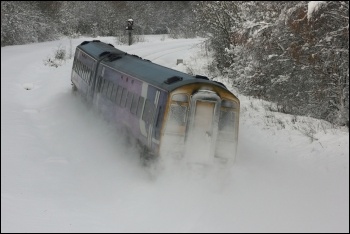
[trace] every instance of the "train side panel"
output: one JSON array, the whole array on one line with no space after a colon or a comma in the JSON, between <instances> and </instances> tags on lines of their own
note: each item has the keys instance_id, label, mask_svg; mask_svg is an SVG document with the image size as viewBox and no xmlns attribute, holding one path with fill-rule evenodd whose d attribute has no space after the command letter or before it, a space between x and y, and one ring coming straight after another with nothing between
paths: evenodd
<instances>
[{"instance_id":1,"label":"train side panel","mask_svg":"<svg viewBox=\"0 0 350 234\"><path fill-rule=\"evenodd\" d=\"M77 48L75 54L72 71L71 78L71 80L75 87L78 89L82 96L91 99L93 94L94 78L94 72L96 69L97 64L97 60L90 56L84 52Z\"/></svg>"},{"instance_id":2,"label":"train side panel","mask_svg":"<svg viewBox=\"0 0 350 234\"><path fill-rule=\"evenodd\" d=\"M167 96L166 92L156 88L131 76L111 68L104 64L101 64L97 73L96 86L94 100L94 104L103 114L108 120L123 128L126 134L128 134L135 138L140 144L150 149L153 153L158 151L159 146L160 130L162 125L161 120L163 119L166 100Z\"/></svg>"}]
</instances>

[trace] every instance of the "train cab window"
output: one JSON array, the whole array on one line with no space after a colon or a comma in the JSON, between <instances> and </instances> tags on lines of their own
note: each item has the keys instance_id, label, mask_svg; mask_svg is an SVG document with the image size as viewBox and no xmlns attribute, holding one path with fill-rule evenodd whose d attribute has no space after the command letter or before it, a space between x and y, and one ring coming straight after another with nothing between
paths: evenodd
<instances>
[{"instance_id":1,"label":"train cab window","mask_svg":"<svg viewBox=\"0 0 350 234\"><path fill-rule=\"evenodd\" d=\"M236 108L236 106L234 102L226 100L223 100L221 106L225 108Z\"/></svg>"},{"instance_id":2,"label":"train cab window","mask_svg":"<svg viewBox=\"0 0 350 234\"><path fill-rule=\"evenodd\" d=\"M136 114L138 118L140 118L142 114L143 107L144 101L144 97L140 96L139 100L138 101L137 111Z\"/></svg>"},{"instance_id":3,"label":"train cab window","mask_svg":"<svg viewBox=\"0 0 350 234\"><path fill-rule=\"evenodd\" d=\"M220 112L219 129L219 131L222 131L229 132L234 130L234 114L233 110L224 109L223 111L223 108Z\"/></svg>"},{"instance_id":4,"label":"train cab window","mask_svg":"<svg viewBox=\"0 0 350 234\"><path fill-rule=\"evenodd\" d=\"M177 125L181 126L185 126L186 122L187 110L187 105L180 105L177 103L175 104L171 104L170 109L170 121L177 124Z\"/></svg>"},{"instance_id":5,"label":"train cab window","mask_svg":"<svg viewBox=\"0 0 350 234\"><path fill-rule=\"evenodd\" d=\"M184 126L185 126L186 122L187 113L188 101L188 95L184 94L176 94L172 96L172 100L170 108L170 120L177 123L177 125Z\"/></svg>"},{"instance_id":6,"label":"train cab window","mask_svg":"<svg viewBox=\"0 0 350 234\"><path fill-rule=\"evenodd\" d=\"M188 95L184 94L174 94L172 97L172 101L179 102L188 102Z\"/></svg>"},{"instance_id":7,"label":"train cab window","mask_svg":"<svg viewBox=\"0 0 350 234\"><path fill-rule=\"evenodd\" d=\"M117 94L116 99L116 104L119 105L120 105L122 94L123 87L122 86L118 86Z\"/></svg>"},{"instance_id":8,"label":"train cab window","mask_svg":"<svg viewBox=\"0 0 350 234\"><path fill-rule=\"evenodd\" d=\"M172 96L169 113L167 125L167 129L166 131L178 134L180 133L184 133L186 125L187 118L188 112L188 99L189 101L188 95L184 94L176 94Z\"/></svg>"},{"instance_id":9,"label":"train cab window","mask_svg":"<svg viewBox=\"0 0 350 234\"><path fill-rule=\"evenodd\" d=\"M234 126L235 116L234 109L236 108L236 104L234 102L226 100L223 100L221 106L220 114L219 127L219 131L228 132L232 132L232 134L234 130Z\"/></svg>"},{"instance_id":10,"label":"train cab window","mask_svg":"<svg viewBox=\"0 0 350 234\"><path fill-rule=\"evenodd\" d=\"M125 88L123 88L121 100L121 107L125 107L127 98L127 89Z\"/></svg>"}]
</instances>

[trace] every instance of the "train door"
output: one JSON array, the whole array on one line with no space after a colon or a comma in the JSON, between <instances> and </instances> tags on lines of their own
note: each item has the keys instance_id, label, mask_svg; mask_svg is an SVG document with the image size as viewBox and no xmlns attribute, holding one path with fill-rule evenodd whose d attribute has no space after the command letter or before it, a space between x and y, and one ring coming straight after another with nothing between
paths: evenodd
<instances>
[{"instance_id":1,"label":"train door","mask_svg":"<svg viewBox=\"0 0 350 234\"><path fill-rule=\"evenodd\" d=\"M221 99L214 92L208 91L200 91L192 96L191 105L190 116L188 128L188 136L186 142L186 152L185 152L187 160L192 163L209 163L214 157L215 144L217 136L218 128L219 113L219 108L221 103Z\"/></svg>"},{"instance_id":2,"label":"train door","mask_svg":"<svg viewBox=\"0 0 350 234\"><path fill-rule=\"evenodd\" d=\"M152 114L151 112L152 117L150 121L148 132L148 147L151 148L152 148L152 142L155 143L159 144L159 139L155 139L155 128L156 122L155 124L157 114L155 113L158 109L158 104L160 95L160 91L156 90L155 96L154 99L154 104L152 108Z\"/></svg>"},{"instance_id":3,"label":"train door","mask_svg":"<svg viewBox=\"0 0 350 234\"><path fill-rule=\"evenodd\" d=\"M161 92L154 87L147 84L143 82L141 95L145 98L145 102L143 110L142 117L139 122L141 134L143 135L142 143L150 149L156 148L155 144L159 145L159 138L157 134L156 124L156 120L157 114L160 111L159 106L159 101Z\"/></svg>"}]
</instances>

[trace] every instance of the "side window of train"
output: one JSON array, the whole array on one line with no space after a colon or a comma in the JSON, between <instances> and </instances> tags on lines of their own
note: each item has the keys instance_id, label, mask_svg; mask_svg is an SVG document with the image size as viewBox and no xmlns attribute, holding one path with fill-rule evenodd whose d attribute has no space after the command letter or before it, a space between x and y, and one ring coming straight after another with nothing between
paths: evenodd
<instances>
[{"instance_id":1,"label":"side window of train","mask_svg":"<svg viewBox=\"0 0 350 234\"><path fill-rule=\"evenodd\" d=\"M159 106L157 114L157 118L155 126L156 127L155 134L155 139L158 139L156 140L160 139L160 124L161 118L162 106Z\"/></svg>"},{"instance_id":2,"label":"side window of train","mask_svg":"<svg viewBox=\"0 0 350 234\"><path fill-rule=\"evenodd\" d=\"M107 97L110 97L108 98L112 100L111 97L112 97L112 93L114 86L115 85L111 82L109 82L109 84L107 92Z\"/></svg>"},{"instance_id":3,"label":"side window of train","mask_svg":"<svg viewBox=\"0 0 350 234\"><path fill-rule=\"evenodd\" d=\"M102 94L104 90L105 82L107 80L103 79L103 77L100 78L102 79L101 82L100 93Z\"/></svg>"},{"instance_id":4,"label":"side window of train","mask_svg":"<svg viewBox=\"0 0 350 234\"><path fill-rule=\"evenodd\" d=\"M87 73L87 81L89 85L91 82L91 78L90 80L91 76L91 71L89 67L88 66Z\"/></svg>"},{"instance_id":5,"label":"side window of train","mask_svg":"<svg viewBox=\"0 0 350 234\"><path fill-rule=\"evenodd\" d=\"M86 80L86 65L84 64L82 64L82 76L85 82L86 82L87 78Z\"/></svg>"},{"instance_id":6,"label":"side window of train","mask_svg":"<svg viewBox=\"0 0 350 234\"><path fill-rule=\"evenodd\" d=\"M152 102L148 99L146 99L145 105L143 113L142 120L144 120L148 125L152 120L153 114L154 112L154 108L155 110L154 106L153 102Z\"/></svg>"},{"instance_id":7,"label":"side window of train","mask_svg":"<svg viewBox=\"0 0 350 234\"><path fill-rule=\"evenodd\" d=\"M85 71L85 66L82 62L81 65L81 71L82 77L85 81L85 73L84 75Z\"/></svg>"},{"instance_id":8,"label":"side window of train","mask_svg":"<svg viewBox=\"0 0 350 234\"><path fill-rule=\"evenodd\" d=\"M131 109L131 105L133 100L133 93L132 92L128 92L127 99L126 107L129 111Z\"/></svg>"},{"instance_id":9,"label":"side window of train","mask_svg":"<svg viewBox=\"0 0 350 234\"><path fill-rule=\"evenodd\" d=\"M122 94L123 87L122 86L118 86L116 100L116 104L120 106L120 105Z\"/></svg>"},{"instance_id":10,"label":"side window of train","mask_svg":"<svg viewBox=\"0 0 350 234\"><path fill-rule=\"evenodd\" d=\"M85 82L85 66L82 62L82 77Z\"/></svg>"},{"instance_id":11,"label":"side window of train","mask_svg":"<svg viewBox=\"0 0 350 234\"><path fill-rule=\"evenodd\" d=\"M131 105L131 110L130 108L131 113L135 115L137 110L137 106L139 101L139 96L135 94L134 93L134 97Z\"/></svg>"},{"instance_id":12,"label":"side window of train","mask_svg":"<svg viewBox=\"0 0 350 234\"><path fill-rule=\"evenodd\" d=\"M85 82L86 80L86 67L84 63L82 63L82 76L84 80Z\"/></svg>"},{"instance_id":13,"label":"side window of train","mask_svg":"<svg viewBox=\"0 0 350 234\"><path fill-rule=\"evenodd\" d=\"M85 80L84 77L84 64L82 63L80 63L81 67L80 65L81 69L81 76L83 80Z\"/></svg>"},{"instance_id":14,"label":"side window of train","mask_svg":"<svg viewBox=\"0 0 350 234\"><path fill-rule=\"evenodd\" d=\"M160 117L162 109L162 106L160 106L159 105L157 118L156 125L154 126L158 127L160 122Z\"/></svg>"},{"instance_id":15,"label":"side window of train","mask_svg":"<svg viewBox=\"0 0 350 234\"><path fill-rule=\"evenodd\" d=\"M104 77L104 67L102 67L102 71L98 71L97 74L98 74L98 78L96 79L97 83L96 81L96 87L98 91L98 92L102 93L102 88L104 80L103 75Z\"/></svg>"},{"instance_id":16,"label":"side window of train","mask_svg":"<svg viewBox=\"0 0 350 234\"><path fill-rule=\"evenodd\" d=\"M107 93L109 84L108 80L104 79L103 81L102 92L100 93L103 93L106 97L107 95Z\"/></svg>"},{"instance_id":17,"label":"side window of train","mask_svg":"<svg viewBox=\"0 0 350 234\"><path fill-rule=\"evenodd\" d=\"M100 83L99 81L99 85L98 89L100 93L102 93L104 81L103 77L100 75L99 79Z\"/></svg>"},{"instance_id":18,"label":"side window of train","mask_svg":"<svg viewBox=\"0 0 350 234\"><path fill-rule=\"evenodd\" d=\"M116 99L116 97L117 91L118 87L119 86L115 84L114 83L112 92L111 97L111 99L114 103Z\"/></svg>"},{"instance_id":19,"label":"side window of train","mask_svg":"<svg viewBox=\"0 0 350 234\"><path fill-rule=\"evenodd\" d=\"M87 83L89 83L88 76L88 66L87 65L83 66L85 67L85 79Z\"/></svg>"},{"instance_id":20,"label":"side window of train","mask_svg":"<svg viewBox=\"0 0 350 234\"><path fill-rule=\"evenodd\" d=\"M79 76L82 76L82 64L80 60L78 64L78 66L79 64L78 69Z\"/></svg>"},{"instance_id":21,"label":"side window of train","mask_svg":"<svg viewBox=\"0 0 350 234\"><path fill-rule=\"evenodd\" d=\"M126 104L127 96L127 89L125 88L123 88L121 102L121 107L123 107L124 108Z\"/></svg>"},{"instance_id":22,"label":"side window of train","mask_svg":"<svg viewBox=\"0 0 350 234\"><path fill-rule=\"evenodd\" d=\"M144 103L144 97L140 96L139 100L138 101L137 111L136 114L139 119L141 117Z\"/></svg>"},{"instance_id":23,"label":"side window of train","mask_svg":"<svg viewBox=\"0 0 350 234\"><path fill-rule=\"evenodd\" d=\"M81 75L80 72L80 62L81 61L77 60L76 71L79 76Z\"/></svg>"},{"instance_id":24,"label":"side window of train","mask_svg":"<svg viewBox=\"0 0 350 234\"><path fill-rule=\"evenodd\" d=\"M75 56L74 58L73 64L73 68L72 68L75 72L76 70L77 60Z\"/></svg>"},{"instance_id":25,"label":"side window of train","mask_svg":"<svg viewBox=\"0 0 350 234\"><path fill-rule=\"evenodd\" d=\"M81 61L81 75L84 80L84 65Z\"/></svg>"}]
</instances>

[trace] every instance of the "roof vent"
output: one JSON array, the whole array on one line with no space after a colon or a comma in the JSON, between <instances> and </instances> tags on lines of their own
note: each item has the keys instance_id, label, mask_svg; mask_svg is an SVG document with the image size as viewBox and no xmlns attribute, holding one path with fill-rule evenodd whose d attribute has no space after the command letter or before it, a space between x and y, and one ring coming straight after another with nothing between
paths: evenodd
<instances>
[{"instance_id":1,"label":"roof vent","mask_svg":"<svg viewBox=\"0 0 350 234\"><path fill-rule=\"evenodd\" d=\"M166 84L171 84L176 82L184 80L183 79L183 78L178 76L174 76L169 78L165 81L163 82Z\"/></svg>"},{"instance_id":2,"label":"roof vent","mask_svg":"<svg viewBox=\"0 0 350 234\"><path fill-rule=\"evenodd\" d=\"M110 52L109 51L105 51L101 53L100 53L99 57L101 57L105 55L110 54Z\"/></svg>"},{"instance_id":3,"label":"roof vent","mask_svg":"<svg viewBox=\"0 0 350 234\"><path fill-rule=\"evenodd\" d=\"M107 56L108 60L108 61L112 62L110 61L114 61L123 57L119 54L110 54Z\"/></svg>"},{"instance_id":4,"label":"roof vent","mask_svg":"<svg viewBox=\"0 0 350 234\"><path fill-rule=\"evenodd\" d=\"M216 83L222 86L227 89L227 87L222 83L217 81L213 81Z\"/></svg>"},{"instance_id":5,"label":"roof vent","mask_svg":"<svg viewBox=\"0 0 350 234\"><path fill-rule=\"evenodd\" d=\"M131 56L138 58L140 58L140 59L142 58L137 55L133 54Z\"/></svg>"},{"instance_id":6,"label":"roof vent","mask_svg":"<svg viewBox=\"0 0 350 234\"><path fill-rule=\"evenodd\" d=\"M111 47L115 47L113 45L109 43L108 45L110 45Z\"/></svg>"},{"instance_id":7,"label":"roof vent","mask_svg":"<svg viewBox=\"0 0 350 234\"><path fill-rule=\"evenodd\" d=\"M209 79L209 78L205 76L200 75L196 75L195 78L200 79L210 80Z\"/></svg>"},{"instance_id":8,"label":"roof vent","mask_svg":"<svg viewBox=\"0 0 350 234\"><path fill-rule=\"evenodd\" d=\"M99 40L93 40L93 42L102 42Z\"/></svg>"},{"instance_id":9,"label":"roof vent","mask_svg":"<svg viewBox=\"0 0 350 234\"><path fill-rule=\"evenodd\" d=\"M84 45L90 43L90 41L85 41L80 44L80 45Z\"/></svg>"}]
</instances>

